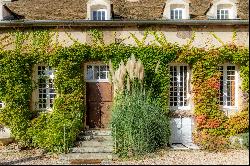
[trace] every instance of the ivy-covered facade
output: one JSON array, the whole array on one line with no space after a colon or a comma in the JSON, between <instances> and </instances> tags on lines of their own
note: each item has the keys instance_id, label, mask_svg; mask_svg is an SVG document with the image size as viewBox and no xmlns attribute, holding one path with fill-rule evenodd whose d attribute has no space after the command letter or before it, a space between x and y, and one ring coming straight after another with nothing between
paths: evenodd
<instances>
[{"instance_id":1,"label":"ivy-covered facade","mask_svg":"<svg viewBox=\"0 0 250 166\"><path fill-rule=\"evenodd\" d=\"M166 110L166 118L169 117L172 136L169 141L171 143L196 144L203 148L210 149L217 149L228 146L228 137L245 132L248 128L248 110L249 76L248 22L239 21L237 26L232 22L211 23L202 21L198 24L194 21L190 21L187 25L175 24L164 22L138 23L115 24L111 28L109 23L94 22L69 25L64 23L47 23L31 27L27 24L5 25L9 28L2 27L0 50L0 99L1 103L0 123L11 129L12 135L18 142L25 146L39 147L52 151L64 151L66 147L71 147L82 129L90 128L107 128L109 120L108 108L112 101L112 86L109 86L108 62L111 60L114 67L117 68L121 61L125 62L133 53L136 58L141 60L145 68L145 88L151 89L155 98L159 99L160 104ZM105 116L95 117L90 111L106 111ZM96 105L100 105L98 95L106 99L102 107L95 108ZM12 26L16 26L16 30L9 30Z\"/></svg>"}]
</instances>

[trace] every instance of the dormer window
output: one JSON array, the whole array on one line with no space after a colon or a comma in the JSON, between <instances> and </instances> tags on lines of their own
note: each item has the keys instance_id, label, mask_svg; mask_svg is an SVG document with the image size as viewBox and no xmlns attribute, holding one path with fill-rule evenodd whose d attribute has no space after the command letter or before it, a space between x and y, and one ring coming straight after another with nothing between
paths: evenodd
<instances>
[{"instance_id":1,"label":"dormer window","mask_svg":"<svg viewBox=\"0 0 250 166\"><path fill-rule=\"evenodd\" d=\"M231 5L218 5L217 8L217 19L229 19L230 17L231 11L230 7L231 9Z\"/></svg>"},{"instance_id":2,"label":"dormer window","mask_svg":"<svg viewBox=\"0 0 250 166\"><path fill-rule=\"evenodd\" d=\"M98 9L100 10L96 10L92 11L92 20L107 20L107 11L104 9Z\"/></svg>"},{"instance_id":3,"label":"dormer window","mask_svg":"<svg viewBox=\"0 0 250 166\"><path fill-rule=\"evenodd\" d=\"M184 17L183 18L184 10L184 5L177 5L179 6L175 5L170 5L174 7L171 8L170 18L173 19L183 19Z\"/></svg>"},{"instance_id":4,"label":"dormer window","mask_svg":"<svg viewBox=\"0 0 250 166\"><path fill-rule=\"evenodd\" d=\"M163 18L170 19L189 19L189 1L187 0L168 0L166 3L163 15Z\"/></svg>"},{"instance_id":5,"label":"dormer window","mask_svg":"<svg viewBox=\"0 0 250 166\"><path fill-rule=\"evenodd\" d=\"M214 0L213 5L207 13L208 18L213 19L236 19L237 17L237 11L236 4L235 0Z\"/></svg>"},{"instance_id":6,"label":"dormer window","mask_svg":"<svg viewBox=\"0 0 250 166\"><path fill-rule=\"evenodd\" d=\"M103 20L107 20L111 19L111 9L110 0L89 0L87 4L87 19L92 20L96 20L98 21Z\"/></svg>"}]
</instances>

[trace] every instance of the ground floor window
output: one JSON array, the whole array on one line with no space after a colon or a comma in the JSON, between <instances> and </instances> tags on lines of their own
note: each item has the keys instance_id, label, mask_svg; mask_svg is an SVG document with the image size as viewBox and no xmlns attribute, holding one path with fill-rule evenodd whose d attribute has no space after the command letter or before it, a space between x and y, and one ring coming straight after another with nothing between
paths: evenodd
<instances>
[{"instance_id":1,"label":"ground floor window","mask_svg":"<svg viewBox=\"0 0 250 166\"><path fill-rule=\"evenodd\" d=\"M221 72L220 81L220 105L224 108L235 108L237 105L238 81L238 74L235 65L228 64L224 64L224 65L219 66L220 74Z\"/></svg>"},{"instance_id":2,"label":"ground floor window","mask_svg":"<svg viewBox=\"0 0 250 166\"><path fill-rule=\"evenodd\" d=\"M171 108L174 109L185 109L189 107L189 99L188 101L189 95L188 93L189 89L189 67L186 65L170 65L170 77L171 75L170 84L170 99L169 103Z\"/></svg>"},{"instance_id":3,"label":"ground floor window","mask_svg":"<svg viewBox=\"0 0 250 166\"><path fill-rule=\"evenodd\" d=\"M51 67L43 65L38 65L37 68L37 72L38 90L38 94L37 98L38 98L37 108L40 110L47 110L52 109L54 100L56 95L54 85L55 72Z\"/></svg>"}]
</instances>

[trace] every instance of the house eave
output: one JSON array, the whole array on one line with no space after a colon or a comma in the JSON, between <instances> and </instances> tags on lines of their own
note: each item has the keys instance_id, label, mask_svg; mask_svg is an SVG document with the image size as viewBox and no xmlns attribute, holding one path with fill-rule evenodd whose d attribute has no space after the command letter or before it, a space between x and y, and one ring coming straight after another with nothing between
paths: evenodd
<instances>
[{"instance_id":1,"label":"house eave","mask_svg":"<svg viewBox=\"0 0 250 166\"><path fill-rule=\"evenodd\" d=\"M160 25L174 25L179 26L183 25L190 26L188 25L203 26L217 25L222 26L234 26L245 25L249 25L249 20L125 20L127 21L119 20L109 20L103 21L81 20L30 20L17 20L13 21L9 20L11 21L0 21L0 28L9 27L13 27L11 28L18 27L68 27L66 26L73 27L116 27L135 26L139 26Z\"/></svg>"}]
</instances>

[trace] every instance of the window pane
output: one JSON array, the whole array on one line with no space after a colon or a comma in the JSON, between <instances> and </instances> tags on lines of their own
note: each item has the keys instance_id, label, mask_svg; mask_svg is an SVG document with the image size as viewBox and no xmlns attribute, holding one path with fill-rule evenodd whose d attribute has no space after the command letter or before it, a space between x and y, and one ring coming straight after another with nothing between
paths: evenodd
<instances>
[{"instance_id":1,"label":"window pane","mask_svg":"<svg viewBox=\"0 0 250 166\"><path fill-rule=\"evenodd\" d=\"M94 79L99 79L99 66L94 66Z\"/></svg>"},{"instance_id":2,"label":"window pane","mask_svg":"<svg viewBox=\"0 0 250 166\"><path fill-rule=\"evenodd\" d=\"M97 20L97 11L93 11L93 20Z\"/></svg>"},{"instance_id":3,"label":"window pane","mask_svg":"<svg viewBox=\"0 0 250 166\"><path fill-rule=\"evenodd\" d=\"M178 19L178 10L175 10L175 19Z\"/></svg>"},{"instance_id":4,"label":"window pane","mask_svg":"<svg viewBox=\"0 0 250 166\"><path fill-rule=\"evenodd\" d=\"M93 80L93 67L89 65L87 67L87 80Z\"/></svg>"},{"instance_id":5,"label":"window pane","mask_svg":"<svg viewBox=\"0 0 250 166\"><path fill-rule=\"evenodd\" d=\"M97 14L97 18L98 16L97 20L101 20L102 19L101 12L102 11L98 11Z\"/></svg>"},{"instance_id":6,"label":"window pane","mask_svg":"<svg viewBox=\"0 0 250 166\"><path fill-rule=\"evenodd\" d=\"M182 19L182 10L179 10L179 19Z\"/></svg>"},{"instance_id":7,"label":"window pane","mask_svg":"<svg viewBox=\"0 0 250 166\"><path fill-rule=\"evenodd\" d=\"M102 11L102 20L105 20L105 11Z\"/></svg>"},{"instance_id":8,"label":"window pane","mask_svg":"<svg viewBox=\"0 0 250 166\"><path fill-rule=\"evenodd\" d=\"M171 19L174 19L174 10L171 10Z\"/></svg>"},{"instance_id":9,"label":"window pane","mask_svg":"<svg viewBox=\"0 0 250 166\"><path fill-rule=\"evenodd\" d=\"M229 16L228 11L225 15L225 19L229 19Z\"/></svg>"},{"instance_id":10,"label":"window pane","mask_svg":"<svg viewBox=\"0 0 250 166\"><path fill-rule=\"evenodd\" d=\"M100 79L107 79L107 66L105 65L101 66L100 67Z\"/></svg>"}]
</instances>

